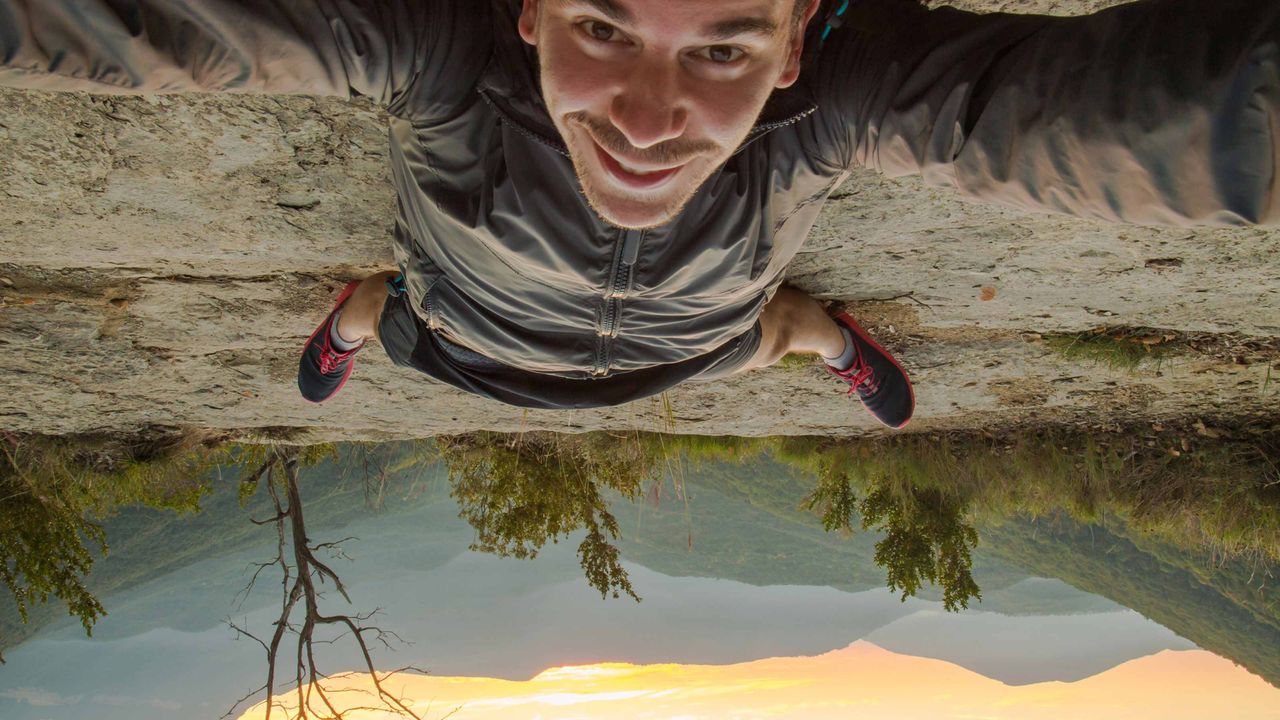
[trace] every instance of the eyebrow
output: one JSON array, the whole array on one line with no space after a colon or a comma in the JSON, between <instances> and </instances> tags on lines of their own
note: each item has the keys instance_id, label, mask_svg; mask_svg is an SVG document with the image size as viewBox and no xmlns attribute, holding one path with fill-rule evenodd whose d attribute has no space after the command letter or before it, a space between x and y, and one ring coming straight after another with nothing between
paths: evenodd
<instances>
[{"instance_id":1,"label":"eyebrow","mask_svg":"<svg viewBox=\"0 0 1280 720\"><path fill-rule=\"evenodd\" d=\"M567 0L571 3L578 3L588 5L615 22L624 23L632 23L634 18L631 12L624 6L615 0Z\"/></svg>"},{"instance_id":2,"label":"eyebrow","mask_svg":"<svg viewBox=\"0 0 1280 720\"><path fill-rule=\"evenodd\" d=\"M770 19L761 17L741 17L714 23L703 31L708 38L714 40L727 40L742 34L753 34L772 37L778 31L778 25Z\"/></svg>"},{"instance_id":3,"label":"eyebrow","mask_svg":"<svg viewBox=\"0 0 1280 720\"><path fill-rule=\"evenodd\" d=\"M773 20L763 17L741 17L716 22L704 28L703 34L710 39L717 41L727 40L740 35L751 34L772 37L778 30L778 25ZM563 0L567 2L588 5L613 21L624 24L634 23L634 16L629 9L616 0Z\"/></svg>"}]
</instances>

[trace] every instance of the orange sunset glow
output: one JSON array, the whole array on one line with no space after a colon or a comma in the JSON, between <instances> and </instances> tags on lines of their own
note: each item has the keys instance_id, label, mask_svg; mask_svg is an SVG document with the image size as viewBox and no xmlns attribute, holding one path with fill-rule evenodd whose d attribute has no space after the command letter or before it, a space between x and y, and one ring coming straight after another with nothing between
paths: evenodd
<instances>
[{"instance_id":1,"label":"orange sunset glow","mask_svg":"<svg viewBox=\"0 0 1280 720\"><path fill-rule=\"evenodd\" d=\"M1280 691L1228 661L1204 651L1166 651L1128 662L1082 681L1009 686L944 661L893 653L861 640L849 647L814 657L773 658L731 665L638 665L610 663L550 669L527 681L461 677L399 676L388 681L388 689L412 699L415 710L437 719L455 710L453 720L533 720L736 719L873 720L1004 719L1179 720L1280 718ZM367 675L348 675L331 679L332 688L370 687ZM354 710L347 716L353 720L391 719L387 711ZM369 705L368 698L349 693L336 695L351 705ZM244 720L263 718L265 704L243 714Z\"/></svg>"}]
</instances>

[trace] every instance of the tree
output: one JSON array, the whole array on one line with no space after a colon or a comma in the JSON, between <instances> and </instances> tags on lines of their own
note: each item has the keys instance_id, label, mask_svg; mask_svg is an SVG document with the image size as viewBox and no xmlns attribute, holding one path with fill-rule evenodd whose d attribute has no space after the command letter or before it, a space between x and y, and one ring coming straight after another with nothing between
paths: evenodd
<instances>
[{"instance_id":1,"label":"tree","mask_svg":"<svg viewBox=\"0 0 1280 720\"><path fill-rule=\"evenodd\" d=\"M198 510L200 496L208 489L206 473L216 462L220 449L205 445L200 437L179 435L110 439L95 437L58 438L4 433L0 435L0 577L13 597L22 623L29 622L32 607L55 597L64 602L70 615L79 619L87 635L106 610L83 582L94 564L94 549L104 555L108 550L105 534L97 521L123 504L139 504L182 512Z\"/></svg>"},{"instance_id":2,"label":"tree","mask_svg":"<svg viewBox=\"0 0 1280 720\"><path fill-rule=\"evenodd\" d=\"M249 700L264 692L267 700L266 716L269 720L273 709L279 708L292 720L320 719L342 720L352 708L342 709L334 694L345 691L325 687L326 676L317 663L316 646L336 641L316 638L317 628L337 628L357 645L373 685L372 694L382 710L419 720L424 717L411 708L407 700L390 692L384 683L390 676L417 668L407 667L381 673L375 668L369 640L389 648L392 642L402 642L395 633L366 624L379 610L363 614L322 612L323 586L329 582L349 605L352 601L340 577L319 555L327 552L341 557L341 544L353 538L314 544L308 536L298 480L299 466L304 459L312 462L332 451L324 446L303 450L285 445L266 449L266 455L242 480L242 498L246 488L256 488L264 479L275 512L272 517L252 521L260 525L273 525L277 533L277 556L260 564L243 592L247 596L262 573L270 568L278 568L281 575L281 610L270 637L264 641L239 624L227 621L234 631L257 642L264 650L267 666L265 683L236 702L223 717L228 717ZM288 635L294 635L290 657L295 704L291 706L276 698L280 653Z\"/></svg>"},{"instance_id":3,"label":"tree","mask_svg":"<svg viewBox=\"0 0 1280 720\"><path fill-rule=\"evenodd\" d=\"M937 490L912 487L904 498L882 485L872 488L860 505L863 529L874 528L886 534L875 546L875 562L886 569L889 589L902 592L901 600L915 595L923 582L942 587L944 608L950 612L967 607L970 599L981 599L980 589L972 577L972 550L978 543L977 531L963 520L963 506Z\"/></svg>"},{"instance_id":4,"label":"tree","mask_svg":"<svg viewBox=\"0 0 1280 720\"><path fill-rule=\"evenodd\" d=\"M606 435L578 436L531 435L508 437L484 433L438 440L441 454L449 469L453 497L460 503L460 515L474 527L478 535L471 549L520 558L534 558L547 541L556 542L579 529L587 532L577 550L589 584L604 596L625 594L639 600L620 561L620 553L611 541L618 537L619 527L600 489L610 488L633 500L640 495L643 482L656 476L657 458L640 443Z\"/></svg>"},{"instance_id":5,"label":"tree","mask_svg":"<svg viewBox=\"0 0 1280 720\"><path fill-rule=\"evenodd\" d=\"M854 515L861 516L861 529L883 531L885 536L876 543L874 559L886 572L887 584L891 590L901 591L903 600L916 594L925 582L942 587L944 608L950 612L967 607L971 599L981 599L980 589L972 576L972 551L978 543L978 531L965 521L965 502L934 488L926 488L905 478L895 477L883 467L875 467L870 463L858 463L852 458L831 454L818 468L818 484L804 503L805 508L819 512L825 529L851 532ZM859 501L854 486L854 477L862 478L866 495Z\"/></svg>"},{"instance_id":6,"label":"tree","mask_svg":"<svg viewBox=\"0 0 1280 720\"><path fill-rule=\"evenodd\" d=\"M4 493L0 516L0 576L16 602L21 621L28 623L31 605L47 602L50 595L60 598L66 604L69 614L79 619L86 633L90 635L97 619L106 614L105 608L82 582L93 565L93 555L86 542L96 544L101 552L106 552L105 534L100 526L87 520L77 508L58 497L44 497L20 490L12 482L2 482L0 492Z\"/></svg>"}]
</instances>

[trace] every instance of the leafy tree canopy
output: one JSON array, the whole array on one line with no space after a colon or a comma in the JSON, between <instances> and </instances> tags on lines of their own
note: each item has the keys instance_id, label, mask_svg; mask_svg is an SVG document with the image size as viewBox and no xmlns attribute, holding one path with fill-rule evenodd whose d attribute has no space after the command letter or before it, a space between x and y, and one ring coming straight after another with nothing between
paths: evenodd
<instances>
[{"instance_id":1,"label":"leafy tree canopy","mask_svg":"<svg viewBox=\"0 0 1280 720\"><path fill-rule=\"evenodd\" d=\"M579 529L587 532L577 551L589 584L604 596L620 597L621 592L639 601L612 541L618 537L619 527L600 489L610 488L633 500L641 494L643 482L656 476L657 459L636 441L601 434L585 436L523 435L507 437L485 433L439 440L440 452L449 469L453 497L459 502L460 513L478 532L471 549L520 558L534 558L547 541L556 542Z\"/></svg>"}]
</instances>

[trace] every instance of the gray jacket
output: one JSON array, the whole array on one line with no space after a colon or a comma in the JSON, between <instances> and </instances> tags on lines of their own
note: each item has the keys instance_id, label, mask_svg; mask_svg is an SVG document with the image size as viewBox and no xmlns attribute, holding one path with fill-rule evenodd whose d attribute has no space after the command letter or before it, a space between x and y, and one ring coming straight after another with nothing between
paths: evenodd
<instances>
[{"instance_id":1,"label":"gray jacket","mask_svg":"<svg viewBox=\"0 0 1280 720\"><path fill-rule=\"evenodd\" d=\"M626 231L605 224L586 205L563 147L539 97L535 58L515 33L516 0L0 0L0 83L10 86L120 93L214 91L372 96L389 110L392 172L399 201L394 244L413 305L426 325L487 356L530 371L588 377L672 363L704 354L751 329L831 192L857 164L896 176L913 174L966 195L1024 208L1136 223L1229 225L1280 222L1280 190L1275 180L1280 129L1280 4L1274 0L1149 0L1078 18L972 14L948 9L926 10L907 0L856 0L824 42L818 40L829 6L814 21L800 83L774 94L742 148L699 191L680 216L658 230Z\"/></svg>"}]
</instances>

